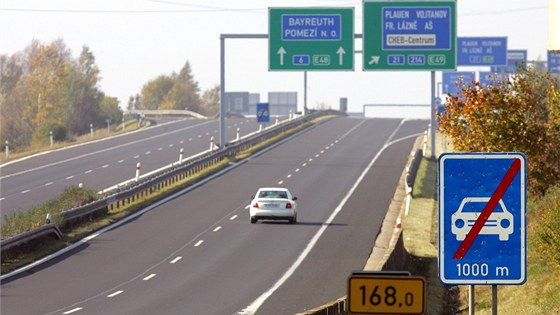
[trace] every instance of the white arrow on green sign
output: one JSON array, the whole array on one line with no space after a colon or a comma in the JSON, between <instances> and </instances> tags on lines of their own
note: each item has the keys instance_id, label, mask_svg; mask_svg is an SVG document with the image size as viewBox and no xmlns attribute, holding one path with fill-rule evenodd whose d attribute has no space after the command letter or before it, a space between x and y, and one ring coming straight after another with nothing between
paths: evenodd
<instances>
[{"instance_id":1,"label":"white arrow on green sign","mask_svg":"<svg viewBox=\"0 0 560 315\"><path fill-rule=\"evenodd\" d=\"M363 4L363 70L432 70L452 70L456 68L456 1L369 1L365 0Z\"/></svg>"},{"instance_id":2,"label":"white arrow on green sign","mask_svg":"<svg viewBox=\"0 0 560 315\"><path fill-rule=\"evenodd\" d=\"M269 8L269 71L278 71L285 70L289 71L354 70L354 8Z\"/></svg>"}]
</instances>

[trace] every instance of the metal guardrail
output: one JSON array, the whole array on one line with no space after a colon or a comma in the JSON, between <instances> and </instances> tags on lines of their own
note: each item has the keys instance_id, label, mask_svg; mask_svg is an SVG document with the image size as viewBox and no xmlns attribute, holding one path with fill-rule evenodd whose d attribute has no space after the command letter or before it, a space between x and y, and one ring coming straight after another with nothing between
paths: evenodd
<instances>
[{"instance_id":1,"label":"metal guardrail","mask_svg":"<svg viewBox=\"0 0 560 315\"><path fill-rule=\"evenodd\" d=\"M23 243L29 242L33 240L50 234L59 239L62 239L63 235L59 228L54 224L46 224L36 229L29 231L23 233L7 239L2 241L1 246L2 251L8 250Z\"/></svg>"},{"instance_id":2,"label":"metal guardrail","mask_svg":"<svg viewBox=\"0 0 560 315\"><path fill-rule=\"evenodd\" d=\"M186 178L199 172L208 167L220 162L225 158L231 156L248 149L263 141L311 120L326 115L342 115L342 113L334 110L327 110L313 113L251 134L222 148L199 155L192 159L187 159L181 164L171 165L154 174L141 178L137 181L127 181L126 185L118 187L108 192L106 197L88 204L62 212L63 224L68 224L108 209L120 206L137 199L151 194L179 180ZM0 249L2 253L12 248L32 241L49 233L55 233L61 239L62 235L58 227L48 224L35 229L0 241Z\"/></svg>"}]
</instances>

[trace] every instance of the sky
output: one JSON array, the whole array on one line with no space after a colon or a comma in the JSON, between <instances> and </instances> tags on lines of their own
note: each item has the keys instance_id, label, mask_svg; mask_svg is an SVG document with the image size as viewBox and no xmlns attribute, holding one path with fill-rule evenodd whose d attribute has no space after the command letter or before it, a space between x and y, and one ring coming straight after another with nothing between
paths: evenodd
<instances>
[{"instance_id":1,"label":"sky","mask_svg":"<svg viewBox=\"0 0 560 315\"><path fill-rule=\"evenodd\" d=\"M169 75L180 70L186 62L190 63L194 77L202 92L220 84L220 34L268 34L268 8L342 7L354 9L354 32L362 35L362 1L326 0L284 0L280 1L258 0L45 0L0 0L0 54L10 55L23 50L35 39L47 44L61 38L76 59L84 46L90 47L100 71L100 88L105 94L119 99L121 107L125 108L129 97L140 92L144 84L160 75ZM560 35L559 24L549 17L560 16L560 0L512 0L508 1L490 0L458 0L457 5L457 37L508 36L508 49L527 49L529 60L546 60L547 50L560 43L560 38L555 41L549 37ZM323 105L338 108L340 97L348 98L348 111L362 112L364 104L429 104L431 97L431 76L429 71L362 71L362 54L355 54L354 71L307 72L307 104L310 109ZM225 39L225 87L228 92L247 91L260 94L260 101L267 102L267 92L292 91L298 92L298 108L304 103L304 72L268 71L268 41L264 39ZM459 71L488 70L488 67L458 67ZM355 39L355 50L361 50L361 39ZM420 116L429 117L429 112L421 111ZM439 82L440 73L435 75Z\"/></svg>"}]
</instances>

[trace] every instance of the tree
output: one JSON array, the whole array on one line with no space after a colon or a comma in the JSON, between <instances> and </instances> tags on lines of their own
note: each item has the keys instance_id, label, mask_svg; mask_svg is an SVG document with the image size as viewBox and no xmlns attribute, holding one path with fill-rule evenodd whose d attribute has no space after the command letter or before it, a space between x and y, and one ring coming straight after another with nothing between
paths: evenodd
<instances>
[{"instance_id":1,"label":"tree","mask_svg":"<svg viewBox=\"0 0 560 315\"><path fill-rule=\"evenodd\" d=\"M200 101L198 83L195 81L191 71L190 63L187 61L179 73L173 73L169 76L161 75L155 79L146 83L142 89L141 96L142 102L139 108L148 109L188 109L194 111L199 111Z\"/></svg>"},{"instance_id":2,"label":"tree","mask_svg":"<svg viewBox=\"0 0 560 315\"><path fill-rule=\"evenodd\" d=\"M101 112L100 116L102 121L104 121L108 119L114 123L121 121L123 117L123 113L119 106L119 100L115 97L104 96L101 102L100 107Z\"/></svg>"},{"instance_id":3,"label":"tree","mask_svg":"<svg viewBox=\"0 0 560 315\"><path fill-rule=\"evenodd\" d=\"M220 109L220 87L221 86L217 85L212 88L207 90L202 94L201 101L201 107L200 109L201 113L208 116L217 114Z\"/></svg>"},{"instance_id":4,"label":"tree","mask_svg":"<svg viewBox=\"0 0 560 315\"><path fill-rule=\"evenodd\" d=\"M448 95L445 112L440 117L440 131L450 136L453 145L458 151L503 152L522 152L528 157L528 186L532 192L543 194L551 187L560 181L560 93L557 81L548 74L532 68L520 68L512 77L487 88L481 87L479 82L468 83L460 82L461 90L458 95Z\"/></svg>"},{"instance_id":5,"label":"tree","mask_svg":"<svg viewBox=\"0 0 560 315\"><path fill-rule=\"evenodd\" d=\"M172 78L164 75L160 75L155 79L145 84L142 89L141 94L141 101L135 109L148 109L153 110L158 109L160 105L163 101L165 97L172 88L174 83Z\"/></svg>"}]
</instances>

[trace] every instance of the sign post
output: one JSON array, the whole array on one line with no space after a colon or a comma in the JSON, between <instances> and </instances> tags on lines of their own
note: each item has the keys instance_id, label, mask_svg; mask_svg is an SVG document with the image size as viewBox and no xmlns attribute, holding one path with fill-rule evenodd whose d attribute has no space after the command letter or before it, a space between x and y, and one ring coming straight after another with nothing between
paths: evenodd
<instances>
[{"instance_id":1,"label":"sign post","mask_svg":"<svg viewBox=\"0 0 560 315\"><path fill-rule=\"evenodd\" d=\"M439 245L438 264L440 281L445 284L463 284L467 285L488 284L495 286L499 284L523 284L526 280L526 262L527 258L526 245L526 157L521 153L445 153L440 156L438 162L438 179Z\"/></svg>"},{"instance_id":2,"label":"sign post","mask_svg":"<svg viewBox=\"0 0 560 315\"><path fill-rule=\"evenodd\" d=\"M354 8L269 8L269 71L287 70L289 71L354 70Z\"/></svg>"}]
</instances>

